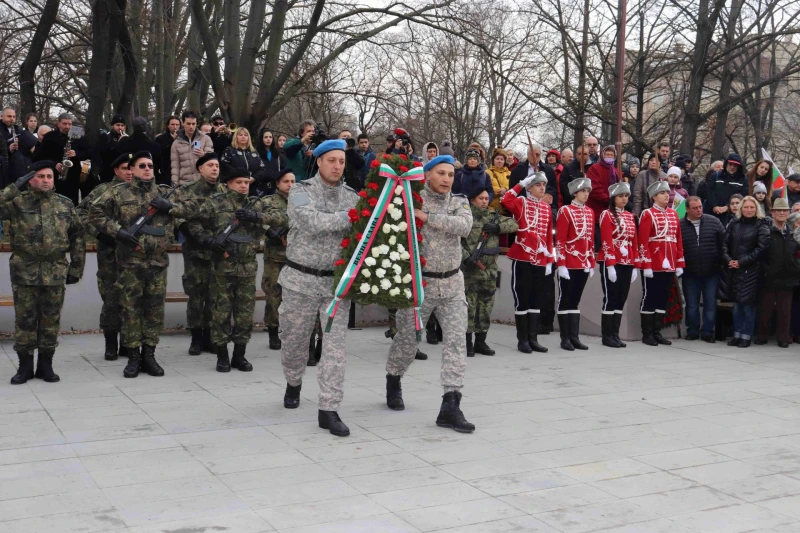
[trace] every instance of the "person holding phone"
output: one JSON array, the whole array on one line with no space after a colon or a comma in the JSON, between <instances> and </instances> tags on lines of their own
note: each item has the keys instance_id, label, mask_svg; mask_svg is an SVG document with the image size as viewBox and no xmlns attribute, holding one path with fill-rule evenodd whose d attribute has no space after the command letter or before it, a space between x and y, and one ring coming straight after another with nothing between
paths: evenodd
<instances>
[{"instance_id":1,"label":"person holding phone","mask_svg":"<svg viewBox=\"0 0 800 533\"><path fill-rule=\"evenodd\" d=\"M172 186L178 186L200 180L200 174L196 167L196 161L205 154L213 151L213 144L211 138L198 130L198 115L192 111L184 111L181 116L181 127L170 149L170 155Z\"/></svg>"}]
</instances>

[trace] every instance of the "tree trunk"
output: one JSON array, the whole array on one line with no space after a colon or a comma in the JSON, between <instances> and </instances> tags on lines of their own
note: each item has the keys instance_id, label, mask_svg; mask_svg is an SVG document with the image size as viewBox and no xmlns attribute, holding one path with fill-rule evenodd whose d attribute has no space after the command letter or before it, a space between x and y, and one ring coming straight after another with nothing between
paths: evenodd
<instances>
[{"instance_id":1,"label":"tree trunk","mask_svg":"<svg viewBox=\"0 0 800 533\"><path fill-rule=\"evenodd\" d=\"M20 89L20 114L23 118L27 113L36 112L35 87L35 71L39 64L49 34L56 20L61 0L47 0L44 6L25 59L21 65L19 77Z\"/></svg>"},{"instance_id":2,"label":"tree trunk","mask_svg":"<svg viewBox=\"0 0 800 533\"><path fill-rule=\"evenodd\" d=\"M576 118L576 126L574 134L574 145L577 147L583 144L585 133L586 86L587 80L587 76L586 72L588 51L590 0L584 0L584 16L582 34L580 65L578 93L577 98L577 107L575 108ZM565 79L565 84L570 82Z\"/></svg>"},{"instance_id":3,"label":"tree trunk","mask_svg":"<svg viewBox=\"0 0 800 533\"><path fill-rule=\"evenodd\" d=\"M153 42L152 46L154 61L154 81L153 86L155 98L156 118L158 122L163 123L169 113L164 100L163 88L164 82L164 73L165 67L163 51L165 45L164 38L165 34L163 22L164 18L163 3L161 0L153 0L152 5L152 18L154 22L153 26L152 37Z\"/></svg>"},{"instance_id":4,"label":"tree trunk","mask_svg":"<svg viewBox=\"0 0 800 533\"><path fill-rule=\"evenodd\" d=\"M261 32L264 25L266 10L266 0L250 0L250 8L247 27L245 33L244 42L240 48L241 52L239 60L233 98L234 106L232 120L240 123L248 118L251 102L251 97L253 89L253 78L257 55L262 43L261 38Z\"/></svg>"},{"instance_id":5,"label":"tree trunk","mask_svg":"<svg viewBox=\"0 0 800 533\"><path fill-rule=\"evenodd\" d=\"M119 41L124 70L124 79L121 97L116 107L116 112L125 116L131 116L133 111L133 104L136 93L138 78L139 67L137 63L136 56L133 46L128 25L124 21L123 16L123 23L119 35ZM125 0L117 0L124 14L124 7ZM145 111L142 115L147 116Z\"/></svg>"},{"instance_id":6,"label":"tree trunk","mask_svg":"<svg viewBox=\"0 0 800 533\"><path fill-rule=\"evenodd\" d=\"M727 121L730 109L729 105L723 105L717 113L717 116L711 155L712 160L721 159L723 155L724 145L727 132ZM719 102L727 102L730 100L731 91L734 79L734 65L731 65L732 57L724 63L721 77L721 81L719 93ZM741 11L742 5L742 0L733 0L727 25L725 43L728 50L734 45L736 35L736 28ZM756 70L760 69L760 65L756 65Z\"/></svg>"},{"instance_id":7,"label":"tree trunk","mask_svg":"<svg viewBox=\"0 0 800 533\"><path fill-rule=\"evenodd\" d=\"M92 36L91 59L87 86L88 106L86 121L85 136L90 145L95 145L98 139L99 131L103 125L103 114L107 93L107 86L106 82L108 65L112 54L110 47L111 38L108 29L112 24L112 17L109 4L112 0L95 0L92 10Z\"/></svg>"}]
</instances>

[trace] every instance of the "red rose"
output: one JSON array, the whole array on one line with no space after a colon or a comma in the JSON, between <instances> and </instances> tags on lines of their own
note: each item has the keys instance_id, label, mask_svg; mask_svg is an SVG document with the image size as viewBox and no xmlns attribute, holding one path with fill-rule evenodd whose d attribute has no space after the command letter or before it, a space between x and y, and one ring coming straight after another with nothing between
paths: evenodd
<instances>
[{"instance_id":1,"label":"red rose","mask_svg":"<svg viewBox=\"0 0 800 533\"><path fill-rule=\"evenodd\" d=\"M404 160L408 160L408 157L404 154L399 154L399 157Z\"/></svg>"},{"instance_id":2,"label":"red rose","mask_svg":"<svg viewBox=\"0 0 800 533\"><path fill-rule=\"evenodd\" d=\"M423 240L422 234L421 233L417 233L417 238L418 242L422 242Z\"/></svg>"},{"instance_id":3,"label":"red rose","mask_svg":"<svg viewBox=\"0 0 800 533\"><path fill-rule=\"evenodd\" d=\"M363 198L367 198L367 194L365 190L363 190L359 192L358 195L359 196Z\"/></svg>"},{"instance_id":4,"label":"red rose","mask_svg":"<svg viewBox=\"0 0 800 533\"><path fill-rule=\"evenodd\" d=\"M342 259L338 259L334 264L335 267L341 266L345 265L345 261Z\"/></svg>"},{"instance_id":5,"label":"red rose","mask_svg":"<svg viewBox=\"0 0 800 533\"><path fill-rule=\"evenodd\" d=\"M427 283L423 278L422 282L422 286L425 287L427 286Z\"/></svg>"},{"instance_id":6,"label":"red rose","mask_svg":"<svg viewBox=\"0 0 800 533\"><path fill-rule=\"evenodd\" d=\"M361 241L362 237L363 237L363 233L359 232L357 232L355 236L356 240Z\"/></svg>"},{"instance_id":7,"label":"red rose","mask_svg":"<svg viewBox=\"0 0 800 533\"><path fill-rule=\"evenodd\" d=\"M367 209L363 209L361 212L361 216L366 218L370 216L371 212Z\"/></svg>"},{"instance_id":8,"label":"red rose","mask_svg":"<svg viewBox=\"0 0 800 533\"><path fill-rule=\"evenodd\" d=\"M341 242L341 246L342 248L346 248L348 247L350 243L350 239L348 238L344 238Z\"/></svg>"},{"instance_id":9,"label":"red rose","mask_svg":"<svg viewBox=\"0 0 800 533\"><path fill-rule=\"evenodd\" d=\"M412 196L413 200L419 202L419 203L423 203L423 200L421 196L416 192L412 192Z\"/></svg>"},{"instance_id":10,"label":"red rose","mask_svg":"<svg viewBox=\"0 0 800 533\"><path fill-rule=\"evenodd\" d=\"M352 223L357 221L359 217L358 218L358 213L356 209L350 209L348 213L349 218L351 222Z\"/></svg>"},{"instance_id":11,"label":"red rose","mask_svg":"<svg viewBox=\"0 0 800 533\"><path fill-rule=\"evenodd\" d=\"M371 162L370 167L372 168L376 168L380 166L380 162L376 159L375 159Z\"/></svg>"},{"instance_id":12,"label":"red rose","mask_svg":"<svg viewBox=\"0 0 800 533\"><path fill-rule=\"evenodd\" d=\"M421 266L424 267L425 267L427 263L426 259L422 256L419 257L419 258Z\"/></svg>"},{"instance_id":13,"label":"red rose","mask_svg":"<svg viewBox=\"0 0 800 533\"><path fill-rule=\"evenodd\" d=\"M375 207L375 206L377 203L377 199L373 197L368 199L368 202L371 207Z\"/></svg>"},{"instance_id":14,"label":"red rose","mask_svg":"<svg viewBox=\"0 0 800 533\"><path fill-rule=\"evenodd\" d=\"M416 160L413 164L414 167L419 168L417 167L421 167L424 165L421 162L417 161Z\"/></svg>"},{"instance_id":15,"label":"red rose","mask_svg":"<svg viewBox=\"0 0 800 533\"><path fill-rule=\"evenodd\" d=\"M377 190L379 188L377 183L373 182L371 182L367 184L367 187L373 190Z\"/></svg>"},{"instance_id":16,"label":"red rose","mask_svg":"<svg viewBox=\"0 0 800 533\"><path fill-rule=\"evenodd\" d=\"M400 165L402 166L399 166L399 170L404 173L409 171L408 167L404 166Z\"/></svg>"},{"instance_id":17,"label":"red rose","mask_svg":"<svg viewBox=\"0 0 800 533\"><path fill-rule=\"evenodd\" d=\"M389 159L390 155L385 153L383 155L382 153L382 158L385 159Z\"/></svg>"},{"instance_id":18,"label":"red rose","mask_svg":"<svg viewBox=\"0 0 800 533\"><path fill-rule=\"evenodd\" d=\"M422 228L423 224L423 223L419 218L415 218L415 224L417 227L418 228Z\"/></svg>"}]
</instances>

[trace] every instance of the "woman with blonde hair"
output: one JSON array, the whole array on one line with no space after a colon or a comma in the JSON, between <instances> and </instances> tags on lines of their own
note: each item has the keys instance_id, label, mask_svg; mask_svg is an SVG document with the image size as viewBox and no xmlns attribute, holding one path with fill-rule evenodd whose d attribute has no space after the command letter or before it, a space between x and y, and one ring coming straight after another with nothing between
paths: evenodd
<instances>
[{"instance_id":1,"label":"woman with blonde hair","mask_svg":"<svg viewBox=\"0 0 800 533\"><path fill-rule=\"evenodd\" d=\"M252 180L249 193L253 195L269 189L266 167L260 156L253 146L249 129L240 126L232 134L231 145L225 148L221 158L221 172L226 175L235 170L245 170L249 172Z\"/></svg>"}]
</instances>

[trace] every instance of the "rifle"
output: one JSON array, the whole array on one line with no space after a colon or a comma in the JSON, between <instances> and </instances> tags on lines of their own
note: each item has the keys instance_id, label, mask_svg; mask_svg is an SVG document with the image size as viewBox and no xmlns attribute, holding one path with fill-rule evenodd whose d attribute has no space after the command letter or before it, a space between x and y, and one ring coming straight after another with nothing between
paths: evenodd
<instances>
[{"instance_id":1,"label":"rifle","mask_svg":"<svg viewBox=\"0 0 800 533\"><path fill-rule=\"evenodd\" d=\"M487 268L481 263L480 258L483 254L485 245L489 237L489 233L482 231L480 240L477 245L475 249L469 257L469 261L475 264L479 269L483 271ZM490 219L489 223L496 223L500 213L494 212L491 219Z\"/></svg>"},{"instance_id":2,"label":"rifle","mask_svg":"<svg viewBox=\"0 0 800 533\"><path fill-rule=\"evenodd\" d=\"M220 234L214 237L215 242L223 248L228 241L236 243L248 243L253 242L254 239L250 236L246 235L239 235L234 233L241 223L235 216ZM263 196L263 192L259 192L255 197L251 197L248 202L244 205L242 209L249 209ZM228 259L229 255L226 250L224 253L224 257Z\"/></svg>"},{"instance_id":3,"label":"rifle","mask_svg":"<svg viewBox=\"0 0 800 533\"><path fill-rule=\"evenodd\" d=\"M153 228L150 224L158 211L155 207L150 206L144 215L142 215L126 230L135 237L140 233L155 236L164 236L166 235L164 227ZM169 196L177 190L177 187L171 189L164 198L169 198Z\"/></svg>"}]
</instances>

